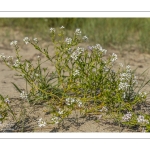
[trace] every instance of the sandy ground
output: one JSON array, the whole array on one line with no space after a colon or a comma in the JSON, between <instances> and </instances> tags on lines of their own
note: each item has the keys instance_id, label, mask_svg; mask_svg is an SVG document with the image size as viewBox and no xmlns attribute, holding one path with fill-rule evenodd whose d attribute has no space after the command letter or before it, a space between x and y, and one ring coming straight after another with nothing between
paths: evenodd
<instances>
[{"instance_id":1,"label":"sandy ground","mask_svg":"<svg viewBox=\"0 0 150 150\"><path fill-rule=\"evenodd\" d=\"M79 119L79 123L78 125L73 121L73 117L67 120L66 121L65 126L60 128L57 128L53 125L48 125L41 130L37 127L37 123L36 122L38 118L43 116L45 120L49 118L50 117L43 112L43 108L40 108L38 105L35 111L31 110L30 114L33 114L32 117L32 122L29 118L28 123L26 126L26 131L29 132L63 132L134 132L131 130L123 128L119 128L111 123L107 123L101 120L99 123L96 123L94 117L82 118ZM136 73L138 76L146 70L148 71L144 74L147 75L143 78L148 78L150 74L149 70L150 62L150 56L149 54L145 54L139 53L137 48L135 47L124 48L122 51L119 51L118 48L112 47L108 50L108 55L114 53L118 54L118 58L117 63L122 63L125 65L130 65L132 70L137 68ZM4 96L8 95L14 102L15 104L20 102L17 98L19 98L19 94L15 89L11 82L13 82L17 85L22 89L25 89L25 81L20 78L14 76L15 72L11 70L2 63L0 63L0 94L4 95ZM21 53L22 57L23 55L23 59L27 59L32 61L36 60L38 55L40 55L41 54L32 47L33 46L23 44L22 40L24 36L18 32L17 31L13 32L12 33L13 36L9 36L9 38L4 36L4 31L0 31L0 37L2 37L3 35L3 40L0 41L0 54L3 53L7 56L15 56L15 50L9 45L12 40L18 40L18 44L20 41ZM13 128L13 123L3 123L5 124L0 124L0 128L2 132L14 132L16 131L14 127ZM52 46L47 43L44 43L40 42L42 43L42 47L49 45L49 51L53 56L53 50ZM51 70L54 70L54 66L52 66L48 63L45 63L45 67L47 67ZM150 86L146 86L145 89L148 93L150 90ZM16 108L16 105L12 106ZM147 100L149 101L149 97ZM42 59L44 60L43 56Z\"/></svg>"}]
</instances>

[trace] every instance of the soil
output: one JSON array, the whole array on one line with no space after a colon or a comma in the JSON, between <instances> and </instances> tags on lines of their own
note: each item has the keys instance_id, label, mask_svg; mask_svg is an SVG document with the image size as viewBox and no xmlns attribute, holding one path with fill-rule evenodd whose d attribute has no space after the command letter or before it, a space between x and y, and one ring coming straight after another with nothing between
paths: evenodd
<instances>
[{"instance_id":1,"label":"soil","mask_svg":"<svg viewBox=\"0 0 150 150\"><path fill-rule=\"evenodd\" d=\"M41 129L37 125L37 120L42 117L45 121L49 119L49 115L45 114L44 110L46 106L37 105L34 109L28 104L24 103L28 109L29 116L24 120L26 122L20 122L20 129L17 129L15 123L10 121L7 121L1 124L0 125L0 131L3 132L137 132L136 130L130 129L123 127L119 127L110 121L108 122L101 120L98 122L94 121L100 116L88 116L84 118L80 117L77 124L75 120L74 115L69 118L65 121L64 126L59 128L55 125L49 124ZM132 46L125 47L121 50L117 47L111 46L108 50L107 56L115 52L118 56L117 63L123 63L126 67L126 65L130 65L132 70L136 69L136 75L139 76L145 71L146 71L144 75L139 79L142 81L148 78L150 74L149 70L150 62L150 55L145 53L140 53L138 47ZM21 78L14 76L15 72L11 70L0 61L0 94L6 96L8 95L11 101L10 106L16 109L16 114L19 110L20 100L19 98L20 94L16 90L12 84L13 81L17 85L22 89L25 89L25 81ZM5 34L8 29L0 29L0 37L2 37L0 41L0 54L3 53L7 56L15 56L15 50L8 44L13 40L17 40L20 48L20 52L23 57L23 59L27 59L34 62L37 58L37 56L41 54L30 45L24 45L22 39L24 38L23 34L22 34L17 31L10 31L9 36ZM53 46L47 42L41 41L42 48L43 47L49 46L49 53L53 55L54 51L53 50ZM44 65L49 68L50 71L54 70L54 66L53 66L47 62ZM144 90L148 92L150 91L150 87L148 84ZM22 123L24 123L25 127L24 129L21 129ZM148 96L147 101L148 102L150 101ZM41 56L42 60L46 59Z\"/></svg>"}]
</instances>

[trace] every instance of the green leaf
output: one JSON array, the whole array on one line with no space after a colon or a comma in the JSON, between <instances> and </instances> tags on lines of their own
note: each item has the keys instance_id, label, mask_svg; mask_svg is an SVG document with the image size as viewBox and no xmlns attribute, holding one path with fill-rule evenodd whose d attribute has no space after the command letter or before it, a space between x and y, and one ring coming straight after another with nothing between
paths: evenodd
<instances>
[{"instance_id":1,"label":"green leaf","mask_svg":"<svg viewBox=\"0 0 150 150\"><path fill-rule=\"evenodd\" d=\"M22 92L15 83L11 82L14 86L18 92L22 93Z\"/></svg>"}]
</instances>

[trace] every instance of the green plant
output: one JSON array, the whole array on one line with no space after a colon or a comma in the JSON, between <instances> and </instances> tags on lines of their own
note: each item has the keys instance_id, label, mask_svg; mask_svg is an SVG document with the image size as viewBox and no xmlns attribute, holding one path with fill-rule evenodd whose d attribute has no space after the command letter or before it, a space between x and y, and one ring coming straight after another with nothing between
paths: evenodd
<instances>
[{"instance_id":1,"label":"green plant","mask_svg":"<svg viewBox=\"0 0 150 150\"><path fill-rule=\"evenodd\" d=\"M146 100L147 93L141 92L141 88L138 88L137 78L134 71L132 71L129 65L124 68L121 63L120 67L116 61L118 56L114 53L108 56L106 55L107 51L99 44L93 46L86 44L82 45L83 42L88 42L87 36L82 36L82 33L80 29L76 29L72 37L66 37L66 34L63 25L60 29L50 28L50 34L55 53L52 57L47 48L40 48L38 38L30 39L26 36L23 40L26 44L30 44L37 50L45 56L46 60L42 61L39 56L35 65L30 61L26 60L22 60L22 57L19 52L19 47L17 41L12 41L10 44L16 48L16 60L14 61L12 56L6 57L3 53L1 56L2 61L11 69L17 71L19 76L23 77L26 83L26 91L21 91L18 86L14 83L13 84L20 93L20 97L25 100L34 107L36 105L46 103L48 113L53 114L47 123L54 123L61 126L65 119L75 110L76 116L76 120L78 123L78 118L77 111L79 111L81 115L97 114L106 119L113 119L119 126L124 125L132 127L137 126L140 128L144 128L149 132L150 122L150 118L149 116L136 111L136 107ZM51 72L46 68L41 65L46 61L48 61L55 66L55 71ZM47 124L42 122L42 127ZM24 111L24 108L20 109ZM148 80L145 85L149 82Z\"/></svg>"}]
</instances>

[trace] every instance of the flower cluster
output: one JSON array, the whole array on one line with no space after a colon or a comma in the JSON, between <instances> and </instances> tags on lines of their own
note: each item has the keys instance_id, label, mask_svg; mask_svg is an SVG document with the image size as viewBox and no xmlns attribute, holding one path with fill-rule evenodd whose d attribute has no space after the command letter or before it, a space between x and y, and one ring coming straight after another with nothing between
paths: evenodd
<instances>
[{"instance_id":1,"label":"flower cluster","mask_svg":"<svg viewBox=\"0 0 150 150\"><path fill-rule=\"evenodd\" d=\"M75 60L77 60L79 56L83 51L84 53L84 48L82 48L78 47L76 51L71 54L71 58Z\"/></svg>"},{"instance_id":2,"label":"flower cluster","mask_svg":"<svg viewBox=\"0 0 150 150\"><path fill-rule=\"evenodd\" d=\"M7 97L4 101L7 103L10 103L9 97L8 99Z\"/></svg>"},{"instance_id":3,"label":"flower cluster","mask_svg":"<svg viewBox=\"0 0 150 150\"><path fill-rule=\"evenodd\" d=\"M138 123L144 124L148 124L150 122L148 120L143 117L145 116L139 115L137 119Z\"/></svg>"},{"instance_id":4,"label":"flower cluster","mask_svg":"<svg viewBox=\"0 0 150 150\"><path fill-rule=\"evenodd\" d=\"M129 121L131 119L132 115L130 112L126 112L128 113L126 114L122 117L123 121Z\"/></svg>"},{"instance_id":5,"label":"flower cluster","mask_svg":"<svg viewBox=\"0 0 150 150\"><path fill-rule=\"evenodd\" d=\"M64 29L66 27L62 26L61 25L60 29Z\"/></svg>"},{"instance_id":6,"label":"flower cluster","mask_svg":"<svg viewBox=\"0 0 150 150\"><path fill-rule=\"evenodd\" d=\"M30 41L31 40L27 37L26 37L22 40L26 43L24 44L28 44Z\"/></svg>"},{"instance_id":7,"label":"flower cluster","mask_svg":"<svg viewBox=\"0 0 150 150\"><path fill-rule=\"evenodd\" d=\"M79 75L80 71L79 73L79 70L75 70L73 74L73 76Z\"/></svg>"},{"instance_id":8,"label":"flower cluster","mask_svg":"<svg viewBox=\"0 0 150 150\"><path fill-rule=\"evenodd\" d=\"M64 112L64 111L59 109L58 114L62 115Z\"/></svg>"},{"instance_id":9,"label":"flower cluster","mask_svg":"<svg viewBox=\"0 0 150 150\"><path fill-rule=\"evenodd\" d=\"M68 45L72 43L72 39L67 37L65 41Z\"/></svg>"},{"instance_id":10,"label":"flower cluster","mask_svg":"<svg viewBox=\"0 0 150 150\"><path fill-rule=\"evenodd\" d=\"M139 94L141 98L145 98L147 95L147 93L145 92L139 92Z\"/></svg>"},{"instance_id":11,"label":"flower cluster","mask_svg":"<svg viewBox=\"0 0 150 150\"><path fill-rule=\"evenodd\" d=\"M28 96L23 90L21 94L20 92L20 97L23 99L27 99L28 97Z\"/></svg>"},{"instance_id":12,"label":"flower cluster","mask_svg":"<svg viewBox=\"0 0 150 150\"><path fill-rule=\"evenodd\" d=\"M55 28L50 28L50 33L55 33Z\"/></svg>"},{"instance_id":13,"label":"flower cluster","mask_svg":"<svg viewBox=\"0 0 150 150\"><path fill-rule=\"evenodd\" d=\"M1 59L5 60L6 58L6 57L3 52L0 56Z\"/></svg>"},{"instance_id":14,"label":"flower cluster","mask_svg":"<svg viewBox=\"0 0 150 150\"><path fill-rule=\"evenodd\" d=\"M46 126L46 122L42 120L44 119L40 118L38 121L38 125L39 127L43 127Z\"/></svg>"},{"instance_id":15,"label":"flower cluster","mask_svg":"<svg viewBox=\"0 0 150 150\"><path fill-rule=\"evenodd\" d=\"M83 36L82 38L85 42L86 40L87 42L88 38L87 36Z\"/></svg>"},{"instance_id":16,"label":"flower cluster","mask_svg":"<svg viewBox=\"0 0 150 150\"><path fill-rule=\"evenodd\" d=\"M16 47L18 42L15 40L16 41L12 41L10 44L11 46L15 46Z\"/></svg>"},{"instance_id":17,"label":"flower cluster","mask_svg":"<svg viewBox=\"0 0 150 150\"><path fill-rule=\"evenodd\" d=\"M61 120L61 118L56 116L53 116L51 120L56 124L58 124Z\"/></svg>"},{"instance_id":18,"label":"flower cluster","mask_svg":"<svg viewBox=\"0 0 150 150\"><path fill-rule=\"evenodd\" d=\"M96 44L95 46L90 47L90 49L95 49L105 54L106 54L107 50L103 49L101 45L100 44Z\"/></svg>"},{"instance_id":19,"label":"flower cluster","mask_svg":"<svg viewBox=\"0 0 150 150\"><path fill-rule=\"evenodd\" d=\"M35 38L32 40L36 43L38 43L38 39L36 38Z\"/></svg>"},{"instance_id":20,"label":"flower cluster","mask_svg":"<svg viewBox=\"0 0 150 150\"><path fill-rule=\"evenodd\" d=\"M21 62L17 59L13 65L14 67L18 67L20 63Z\"/></svg>"},{"instance_id":21,"label":"flower cluster","mask_svg":"<svg viewBox=\"0 0 150 150\"><path fill-rule=\"evenodd\" d=\"M126 67L126 71L120 74L120 80L119 78L120 81L119 86L119 90L127 90L128 87L132 84L137 84L138 82L137 81L137 77L131 73L131 69L129 65Z\"/></svg>"},{"instance_id":22,"label":"flower cluster","mask_svg":"<svg viewBox=\"0 0 150 150\"><path fill-rule=\"evenodd\" d=\"M76 29L75 34L76 35L78 36L81 35L81 30L80 29Z\"/></svg>"},{"instance_id":23,"label":"flower cluster","mask_svg":"<svg viewBox=\"0 0 150 150\"><path fill-rule=\"evenodd\" d=\"M66 104L69 106L76 103L78 106L79 107L81 107L83 105L81 100L69 97L70 98L66 98Z\"/></svg>"},{"instance_id":24,"label":"flower cluster","mask_svg":"<svg viewBox=\"0 0 150 150\"><path fill-rule=\"evenodd\" d=\"M113 53L111 58L111 62L115 62L117 59L117 55L114 53Z\"/></svg>"}]
</instances>

